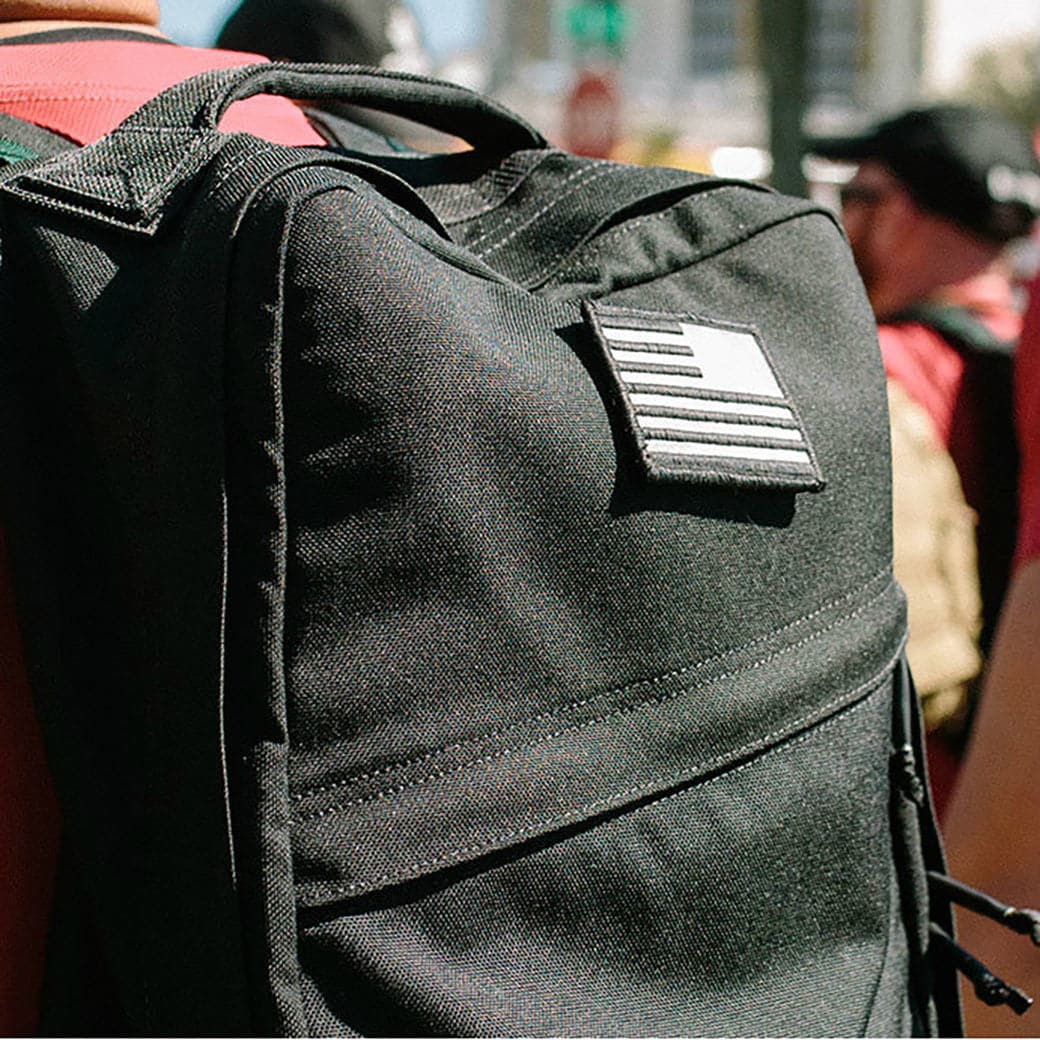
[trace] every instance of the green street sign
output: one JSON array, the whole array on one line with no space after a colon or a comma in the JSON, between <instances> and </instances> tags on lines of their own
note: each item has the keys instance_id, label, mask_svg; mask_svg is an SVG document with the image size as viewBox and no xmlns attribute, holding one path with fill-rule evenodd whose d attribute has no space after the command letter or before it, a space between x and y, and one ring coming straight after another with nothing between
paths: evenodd
<instances>
[{"instance_id":1,"label":"green street sign","mask_svg":"<svg viewBox=\"0 0 1040 1040\"><path fill-rule=\"evenodd\" d=\"M578 46L584 49L601 48L620 50L624 45L629 16L620 0L579 0L566 10L566 24L568 33Z\"/></svg>"}]
</instances>

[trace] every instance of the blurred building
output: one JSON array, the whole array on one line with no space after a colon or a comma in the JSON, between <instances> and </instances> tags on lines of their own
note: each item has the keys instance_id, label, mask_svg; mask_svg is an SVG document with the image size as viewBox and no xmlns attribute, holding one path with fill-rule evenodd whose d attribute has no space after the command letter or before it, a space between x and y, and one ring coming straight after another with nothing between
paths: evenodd
<instances>
[{"instance_id":1,"label":"blurred building","mask_svg":"<svg viewBox=\"0 0 1040 1040\"><path fill-rule=\"evenodd\" d=\"M760 41L756 0L628 0L624 46L618 55L602 54L602 61L613 62L623 105L629 158L641 159L640 150L654 152L646 158L705 168L718 146L762 148L767 139L765 86L760 70ZM1004 0L819 0L810 0L809 85L811 99L806 128L814 134L845 130L947 88L956 76L957 63L999 29L1005 16L1007 32L1040 31L1040 4ZM581 0L484 0L491 89L550 133L559 135L562 102L578 61L596 60L596 55L577 54L566 14ZM975 14L962 10L968 2Z\"/></svg>"}]
</instances>

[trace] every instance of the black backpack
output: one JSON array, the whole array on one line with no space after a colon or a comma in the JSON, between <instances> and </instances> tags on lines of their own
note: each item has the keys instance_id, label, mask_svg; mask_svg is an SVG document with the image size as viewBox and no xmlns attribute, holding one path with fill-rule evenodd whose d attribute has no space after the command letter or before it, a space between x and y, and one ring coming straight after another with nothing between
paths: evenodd
<instances>
[{"instance_id":1,"label":"black backpack","mask_svg":"<svg viewBox=\"0 0 1040 1040\"><path fill-rule=\"evenodd\" d=\"M570 157L494 103L447 84L359 69L272 65L204 74L159 96L96 145L8 167L0 189L3 502L26 652L66 826L44 1005L44 1028L54 1033L512 1035L886 1035L959 1031L949 895L924 780L916 701L903 660L904 600L892 577L886 401L873 323L841 233L827 210L744 183ZM214 129L230 101L262 91L361 103L461 135L475 151L434 157L355 148L287 148Z\"/></svg>"}]
</instances>

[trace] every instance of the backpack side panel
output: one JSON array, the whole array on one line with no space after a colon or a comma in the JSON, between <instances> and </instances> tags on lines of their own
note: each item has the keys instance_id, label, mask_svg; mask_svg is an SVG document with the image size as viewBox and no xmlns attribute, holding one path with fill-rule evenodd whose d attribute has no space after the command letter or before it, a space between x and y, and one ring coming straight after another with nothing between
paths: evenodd
<instances>
[{"instance_id":1,"label":"backpack side panel","mask_svg":"<svg viewBox=\"0 0 1040 1040\"><path fill-rule=\"evenodd\" d=\"M171 1022L210 1033L239 1032L249 1015L227 814L221 723L224 568L223 451L218 333L223 309L223 256L212 239L192 264L181 263L181 239L134 240L50 211L23 208L5 199L2 287L6 329L3 359L5 530L9 535L19 615L35 697L63 815L63 895L52 925L54 954L41 1027L51 1031L165 1032Z\"/></svg>"}]
</instances>

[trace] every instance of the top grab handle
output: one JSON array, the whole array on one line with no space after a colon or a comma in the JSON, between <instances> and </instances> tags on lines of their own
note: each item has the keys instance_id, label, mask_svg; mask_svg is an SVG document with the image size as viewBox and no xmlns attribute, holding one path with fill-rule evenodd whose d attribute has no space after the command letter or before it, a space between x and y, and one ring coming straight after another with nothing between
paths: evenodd
<instances>
[{"instance_id":1,"label":"top grab handle","mask_svg":"<svg viewBox=\"0 0 1040 1040\"><path fill-rule=\"evenodd\" d=\"M501 153L547 147L546 139L523 119L492 100L459 85L430 78L357 65L300 64L283 62L237 67L204 73L171 87L141 107L123 126L215 131L224 113L233 103L260 94L271 94L295 100L343 102L405 118L460 138L481 152Z\"/></svg>"},{"instance_id":2,"label":"top grab handle","mask_svg":"<svg viewBox=\"0 0 1040 1040\"><path fill-rule=\"evenodd\" d=\"M363 66L267 63L208 71L174 85L144 104L108 135L93 144L67 153L0 180L2 190L26 201L100 220L106 224L146 235L154 233L175 191L192 180L228 139L217 130L222 116L233 103L260 94L272 94L295 100L339 101L406 118L463 139L480 153L495 156L548 147L545 138L526 122L493 100L453 83Z\"/></svg>"}]
</instances>

